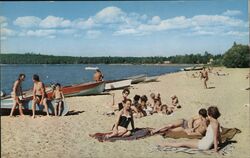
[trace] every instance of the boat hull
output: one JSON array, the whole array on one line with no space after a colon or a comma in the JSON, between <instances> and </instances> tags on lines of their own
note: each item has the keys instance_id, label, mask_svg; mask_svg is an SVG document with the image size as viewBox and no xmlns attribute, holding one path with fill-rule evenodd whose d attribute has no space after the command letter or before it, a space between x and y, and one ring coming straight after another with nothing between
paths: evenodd
<instances>
[{"instance_id":1,"label":"boat hull","mask_svg":"<svg viewBox=\"0 0 250 158\"><path fill-rule=\"evenodd\" d=\"M123 88L128 87L131 85L132 80L121 80L119 81L110 81L112 82L108 81L106 82L105 86L105 90L110 90L119 89Z\"/></svg>"},{"instance_id":2,"label":"boat hull","mask_svg":"<svg viewBox=\"0 0 250 158\"><path fill-rule=\"evenodd\" d=\"M2 99L1 102L1 109L12 109L13 103L13 98L9 98L7 99ZM24 109L27 110L32 110L32 100L26 99L28 100L22 100L23 106ZM48 100L47 102L48 106L48 110L50 114L54 114L55 106L55 102L52 100ZM69 108L66 102L63 102L61 115L63 116L67 114L69 110ZM37 103L36 107L36 111L41 111L46 112L45 109L46 108L42 105L38 105Z\"/></svg>"},{"instance_id":3,"label":"boat hull","mask_svg":"<svg viewBox=\"0 0 250 158\"><path fill-rule=\"evenodd\" d=\"M150 77L146 77L146 79L142 82L153 82L157 81L158 77L159 76L154 76Z\"/></svg>"},{"instance_id":4,"label":"boat hull","mask_svg":"<svg viewBox=\"0 0 250 158\"><path fill-rule=\"evenodd\" d=\"M139 75L135 76L129 77L126 79L131 79L132 80L131 84L136 84L142 82L146 79L146 75Z\"/></svg>"}]
</instances>

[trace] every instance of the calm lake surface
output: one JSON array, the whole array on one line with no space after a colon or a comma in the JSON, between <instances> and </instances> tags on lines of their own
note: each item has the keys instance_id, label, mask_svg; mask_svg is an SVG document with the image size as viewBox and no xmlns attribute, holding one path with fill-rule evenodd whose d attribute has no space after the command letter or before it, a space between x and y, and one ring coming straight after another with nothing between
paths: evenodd
<instances>
[{"instance_id":1,"label":"calm lake surface","mask_svg":"<svg viewBox=\"0 0 250 158\"><path fill-rule=\"evenodd\" d=\"M13 82L17 79L19 74L22 73L26 74L26 78L23 84L23 90L31 89L33 85L32 78L32 74L37 74L40 76L40 80L47 84L53 83L57 82L63 85L67 85L80 83L92 81L93 75L96 70L85 70L85 67L98 67L103 72L105 80L111 80L120 79L132 76L141 74L145 74L148 76L152 76L164 74L181 71L179 70L185 66L176 66L154 65L117 65L95 64L96 65L91 64L73 65L75 64L69 65L71 64L59 65L54 64L52 65L37 65L22 64L18 65L1 65L1 91L5 91L6 93L10 93L13 85Z\"/></svg>"}]
</instances>

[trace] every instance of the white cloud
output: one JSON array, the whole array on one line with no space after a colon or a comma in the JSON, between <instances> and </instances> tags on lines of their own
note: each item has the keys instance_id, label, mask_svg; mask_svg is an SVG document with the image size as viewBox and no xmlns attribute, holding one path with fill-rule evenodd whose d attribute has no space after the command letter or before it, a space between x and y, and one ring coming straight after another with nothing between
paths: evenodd
<instances>
[{"instance_id":1,"label":"white cloud","mask_svg":"<svg viewBox=\"0 0 250 158\"><path fill-rule=\"evenodd\" d=\"M41 21L39 25L43 28L50 28L65 27L70 27L71 25L71 21L69 20L67 20L61 17L49 16L47 17Z\"/></svg>"},{"instance_id":2,"label":"white cloud","mask_svg":"<svg viewBox=\"0 0 250 158\"><path fill-rule=\"evenodd\" d=\"M0 24L5 23L6 23L7 19L6 17L2 16L0 16Z\"/></svg>"},{"instance_id":3,"label":"white cloud","mask_svg":"<svg viewBox=\"0 0 250 158\"><path fill-rule=\"evenodd\" d=\"M239 36L249 36L249 32L245 32L235 31L228 31L230 32L226 32L225 35Z\"/></svg>"},{"instance_id":4,"label":"white cloud","mask_svg":"<svg viewBox=\"0 0 250 158\"><path fill-rule=\"evenodd\" d=\"M121 22L123 21L125 16L126 16L126 13L121 10L120 8L112 6L108 7L107 7L102 10L95 15L95 20L100 23L116 23Z\"/></svg>"},{"instance_id":5,"label":"white cloud","mask_svg":"<svg viewBox=\"0 0 250 158\"><path fill-rule=\"evenodd\" d=\"M0 32L1 36L15 36L16 34L17 33L13 30L6 28L1 28L1 31Z\"/></svg>"},{"instance_id":6,"label":"white cloud","mask_svg":"<svg viewBox=\"0 0 250 158\"><path fill-rule=\"evenodd\" d=\"M40 30L42 29L38 30L29 30L24 34L28 36L43 37L48 37L53 36L56 32L57 31L52 29L44 30Z\"/></svg>"},{"instance_id":7,"label":"white cloud","mask_svg":"<svg viewBox=\"0 0 250 158\"><path fill-rule=\"evenodd\" d=\"M149 24L157 25L158 24L161 22L161 18L159 16L156 16L152 17L152 18L149 22Z\"/></svg>"},{"instance_id":8,"label":"white cloud","mask_svg":"<svg viewBox=\"0 0 250 158\"><path fill-rule=\"evenodd\" d=\"M239 10L228 10L224 12L223 11L222 15L229 16L235 16L240 15L243 13Z\"/></svg>"},{"instance_id":9,"label":"white cloud","mask_svg":"<svg viewBox=\"0 0 250 158\"><path fill-rule=\"evenodd\" d=\"M1 35L1 40L6 40L7 38L8 37L2 36Z\"/></svg>"},{"instance_id":10,"label":"white cloud","mask_svg":"<svg viewBox=\"0 0 250 158\"><path fill-rule=\"evenodd\" d=\"M41 19L37 17L33 16L26 16L24 17L18 17L13 23L18 26L21 27L26 28L37 27L41 21Z\"/></svg>"},{"instance_id":11,"label":"white cloud","mask_svg":"<svg viewBox=\"0 0 250 158\"><path fill-rule=\"evenodd\" d=\"M73 22L73 27L80 29L89 29L94 27L97 26L97 25L93 18L91 17L86 20L82 19L78 19L74 21Z\"/></svg>"},{"instance_id":12,"label":"white cloud","mask_svg":"<svg viewBox=\"0 0 250 158\"><path fill-rule=\"evenodd\" d=\"M101 31L95 30L89 30L88 32L87 30L86 37L90 39L94 39L98 37L102 34Z\"/></svg>"}]
</instances>

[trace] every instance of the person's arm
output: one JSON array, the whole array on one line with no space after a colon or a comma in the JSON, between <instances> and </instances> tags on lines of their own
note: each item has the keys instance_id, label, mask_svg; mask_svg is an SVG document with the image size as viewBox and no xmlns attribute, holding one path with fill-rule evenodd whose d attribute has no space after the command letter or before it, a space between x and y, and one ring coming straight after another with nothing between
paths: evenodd
<instances>
[{"instance_id":1,"label":"person's arm","mask_svg":"<svg viewBox=\"0 0 250 158\"><path fill-rule=\"evenodd\" d=\"M63 100L65 100L65 98L63 92L61 90L61 95Z\"/></svg>"},{"instance_id":2,"label":"person's arm","mask_svg":"<svg viewBox=\"0 0 250 158\"><path fill-rule=\"evenodd\" d=\"M188 128L191 128L189 129L193 128L193 123L195 119L194 117L193 117L189 119L188 122Z\"/></svg>"},{"instance_id":3,"label":"person's arm","mask_svg":"<svg viewBox=\"0 0 250 158\"><path fill-rule=\"evenodd\" d=\"M41 83L41 88L42 96L40 102L40 104L42 104L45 96L45 88L43 83Z\"/></svg>"},{"instance_id":4,"label":"person's arm","mask_svg":"<svg viewBox=\"0 0 250 158\"><path fill-rule=\"evenodd\" d=\"M134 127L134 121L132 111L131 113L131 124L132 130L133 132L135 128Z\"/></svg>"},{"instance_id":5,"label":"person's arm","mask_svg":"<svg viewBox=\"0 0 250 158\"><path fill-rule=\"evenodd\" d=\"M214 135L214 148L215 152L218 152L218 124L212 124L213 131Z\"/></svg>"},{"instance_id":6,"label":"person's arm","mask_svg":"<svg viewBox=\"0 0 250 158\"><path fill-rule=\"evenodd\" d=\"M118 125L120 118L122 114L122 111L120 111L116 120L114 128L118 133Z\"/></svg>"}]
</instances>

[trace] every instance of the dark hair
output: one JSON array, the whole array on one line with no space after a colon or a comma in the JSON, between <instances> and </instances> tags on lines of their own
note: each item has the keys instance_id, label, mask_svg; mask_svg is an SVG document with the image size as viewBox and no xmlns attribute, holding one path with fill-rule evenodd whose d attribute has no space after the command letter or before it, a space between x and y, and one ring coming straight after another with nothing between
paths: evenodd
<instances>
[{"instance_id":1,"label":"dark hair","mask_svg":"<svg viewBox=\"0 0 250 158\"><path fill-rule=\"evenodd\" d=\"M97 72L102 72L98 69L96 69Z\"/></svg>"},{"instance_id":2,"label":"dark hair","mask_svg":"<svg viewBox=\"0 0 250 158\"><path fill-rule=\"evenodd\" d=\"M124 88L126 89L123 89L122 93L124 93L128 92L128 94L130 94L130 90L128 88Z\"/></svg>"},{"instance_id":3,"label":"dark hair","mask_svg":"<svg viewBox=\"0 0 250 158\"><path fill-rule=\"evenodd\" d=\"M169 107L165 104L161 106L161 112L165 106L166 109L167 108Z\"/></svg>"},{"instance_id":4,"label":"dark hair","mask_svg":"<svg viewBox=\"0 0 250 158\"><path fill-rule=\"evenodd\" d=\"M141 97L138 95L135 95L133 99L136 101L140 101L139 100Z\"/></svg>"},{"instance_id":5,"label":"dark hair","mask_svg":"<svg viewBox=\"0 0 250 158\"><path fill-rule=\"evenodd\" d=\"M148 99L146 95L142 95L144 96L141 96L141 101L143 101L147 102Z\"/></svg>"},{"instance_id":6,"label":"dark hair","mask_svg":"<svg viewBox=\"0 0 250 158\"><path fill-rule=\"evenodd\" d=\"M57 86L61 87L61 84L60 83L56 83L55 86Z\"/></svg>"},{"instance_id":7,"label":"dark hair","mask_svg":"<svg viewBox=\"0 0 250 158\"><path fill-rule=\"evenodd\" d=\"M40 81L39 78L40 77L36 74L33 75L33 80L38 81Z\"/></svg>"},{"instance_id":8,"label":"dark hair","mask_svg":"<svg viewBox=\"0 0 250 158\"><path fill-rule=\"evenodd\" d=\"M213 106L210 106L207 111L209 116L213 117L215 119L219 118L221 114L220 113L217 107Z\"/></svg>"},{"instance_id":9,"label":"dark hair","mask_svg":"<svg viewBox=\"0 0 250 158\"><path fill-rule=\"evenodd\" d=\"M132 100L130 99L126 99L126 103L127 101L131 101L129 102L132 103Z\"/></svg>"},{"instance_id":10,"label":"dark hair","mask_svg":"<svg viewBox=\"0 0 250 158\"><path fill-rule=\"evenodd\" d=\"M20 80L22 76L25 77L25 74L21 74L23 73L19 74L18 80Z\"/></svg>"},{"instance_id":11,"label":"dark hair","mask_svg":"<svg viewBox=\"0 0 250 158\"><path fill-rule=\"evenodd\" d=\"M198 114L205 118L207 117L207 110L203 108L201 108L198 113L200 113Z\"/></svg>"}]
</instances>

